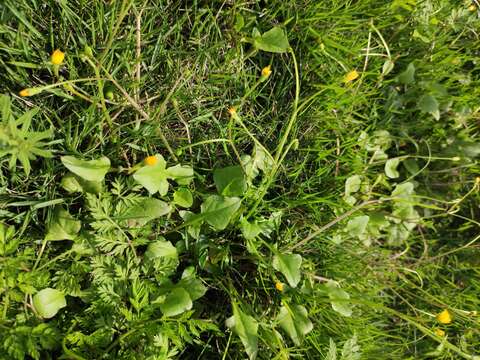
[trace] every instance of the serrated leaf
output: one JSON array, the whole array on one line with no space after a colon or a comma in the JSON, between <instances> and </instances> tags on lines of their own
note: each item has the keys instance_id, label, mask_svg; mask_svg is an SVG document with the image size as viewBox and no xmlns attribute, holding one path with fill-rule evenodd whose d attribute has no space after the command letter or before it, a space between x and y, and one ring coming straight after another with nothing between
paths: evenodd
<instances>
[{"instance_id":1,"label":"serrated leaf","mask_svg":"<svg viewBox=\"0 0 480 360\"><path fill-rule=\"evenodd\" d=\"M152 220L160 217L167 214L171 211L170 205L158 199L152 198L142 197L139 202L132 206L122 214L122 219L126 221L129 227L140 227Z\"/></svg>"},{"instance_id":2,"label":"serrated leaf","mask_svg":"<svg viewBox=\"0 0 480 360\"><path fill-rule=\"evenodd\" d=\"M254 45L257 49L269 52L278 53L283 53L287 51L290 47L287 36L282 28L278 27L275 27L270 30L264 33L260 36L254 36Z\"/></svg>"},{"instance_id":3,"label":"serrated leaf","mask_svg":"<svg viewBox=\"0 0 480 360\"><path fill-rule=\"evenodd\" d=\"M201 208L201 217L209 224L217 230L222 230L226 228L237 211L240 207L241 203L241 199L236 197L227 197L215 195L211 195L202 203Z\"/></svg>"},{"instance_id":4,"label":"serrated leaf","mask_svg":"<svg viewBox=\"0 0 480 360\"><path fill-rule=\"evenodd\" d=\"M258 350L258 338L257 334L258 330L258 324L256 320L252 317L246 314L241 311L236 303L232 303L233 311L233 316L227 319L226 323L227 327L228 327L234 331L236 335L240 338L245 348L245 350L250 360L254 360L257 356Z\"/></svg>"},{"instance_id":5,"label":"serrated leaf","mask_svg":"<svg viewBox=\"0 0 480 360\"><path fill-rule=\"evenodd\" d=\"M288 282L291 287L295 288L300 281L301 276L300 269L302 261L302 257L297 254L276 254L273 259L272 265L275 270L280 271L284 275Z\"/></svg>"},{"instance_id":6,"label":"serrated leaf","mask_svg":"<svg viewBox=\"0 0 480 360\"><path fill-rule=\"evenodd\" d=\"M329 350L324 360L337 360L337 348L335 343L331 337L329 340Z\"/></svg>"},{"instance_id":7,"label":"serrated leaf","mask_svg":"<svg viewBox=\"0 0 480 360\"><path fill-rule=\"evenodd\" d=\"M80 230L81 226L81 222L75 219L68 211L60 207L56 209L52 220L48 227L48 231L44 239L50 241L67 240L74 240Z\"/></svg>"},{"instance_id":8,"label":"serrated leaf","mask_svg":"<svg viewBox=\"0 0 480 360\"><path fill-rule=\"evenodd\" d=\"M55 289L50 288L46 288L36 293L33 297L33 305L36 311L41 317L46 318L51 318L55 316L58 312L58 311L63 308L67 306L65 297L63 293Z\"/></svg>"},{"instance_id":9,"label":"serrated leaf","mask_svg":"<svg viewBox=\"0 0 480 360\"><path fill-rule=\"evenodd\" d=\"M345 342L343 347L342 350L341 360L360 360L361 358L360 347L357 343L357 337L355 334L353 337Z\"/></svg>"},{"instance_id":10,"label":"serrated leaf","mask_svg":"<svg viewBox=\"0 0 480 360\"><path fill-rule=\"evenodd\" d=\"M369 221L369 216L365 215L361 216L359 216L355 217L348 221L345 231L351 236L354 237L358 237L362 235L365 231Z\"/></svg>"},{"instance_id":11,"label":"serrated leaf","mask_svg":"<svg viewBox=\"0 0 480 360\"><path fill-rule=\"evenodd\" d=\"M216 186L218 194L226 196L242 196L246 189L246 184L244 172L240 166L236 165L237 166L231 166L215 170L213 176L214 182Z\"/></svg>"},{"instance_id":12,"label":"serrated leaf","mask_svg":"<svg viewBox=\"0 0 480 360\"><path fill-rule=\"evenodd\" d=\"M193 305L192 300L188 292L184 288L180 287L176 287L167 295L164 302L160 304L160 308L164 315L169 317L178 315L182 313L191 309Z\"/></svg>"},{"instance_id":13,"label":"serrated leaf","mask_svg":"<svg viewBox=\"0 0 480 360\"><path fill-rule=\"evenodd\" d=\"M75 174L88 181L101 182L110 168L110 160L106 157L101 157L100 159L90 160L89 161L85 160L78 159L72 156L62 156L61 160L65 167Z\"/></svg>"},{"instance_id":14,"label":"serrated leaf","mask_svg":"<svg viewBox=\"0 0 480 360\"><path fill-rule=\"evenodd\" d=\"M403 84L407 84L405 85L411 84L415 82L415 67L413 63L410 63L405 71L401 73L398 77L398 81Z\"/></svg>"},{"instance_id":15,"label":"serrated leaf","mask_svg":"<svg viewBox=\"0 0 480 360\"><path fill-rule=\"evenodd\" d=\"M282 329L287 333L294 343L295 345L299 346L303 340L304 336L310 332L313 328L312 322L308 319L308 315L307 311L303 306L299 305L295 305L288 308L286 306L282 306L278 315L277 320Z\"/></svg>"},{"instance_id":16,"label":"serrated leaf","mask_svg":"<svg viewBox=\"0 0 480 360\"><path fill-rule=\"evenodd\" d=\"M400 159L398 158L394 158L386 161L385 166L385 172L386 176L392 179L397 178L401 175L399 173L397 169L397 168L400 162Z\"/></svg>"},{"instance_id":17,"label":"serrated leaf","mask_svg":"<svg viewBox=\"0 0 480 360\"><path fill-rule=\"evenodd\" d=\"M328 295L330 299L332 308L337 312L349 318L352 314L352 308L349 302L350 297L348 293L340 288L339 288L337 284L332 281L330 281L325 285L328 290Z\"/></svg>"},{"instance_id":18,"label":"serrated leaf","mask_svg":"<svg viewBox=\"0 0 480 360\"><path fill-rule=\"evenodd\" d=\"M193 198L192 194L189 189L185 188L180 188L175 191L173 197L173 202L179 206L185 208L192 206L193 202Z\"/></svg>"}]
</instances>

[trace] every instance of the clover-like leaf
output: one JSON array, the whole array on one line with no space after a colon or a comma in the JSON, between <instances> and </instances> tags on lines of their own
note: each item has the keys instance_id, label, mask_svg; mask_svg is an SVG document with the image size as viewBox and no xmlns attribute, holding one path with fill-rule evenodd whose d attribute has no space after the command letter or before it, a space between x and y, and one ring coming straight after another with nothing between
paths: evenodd
<instances>
[{"instance_id":1,"label":"clover-like leaf","mask_svg":"<svg viewBox=\"0 0 480 360\"><path fill-rule=\"evenodd\" d=\"M110 160L106 157L102 157L98 159L90 160L84 160L78 159L72 156L62 156L61 160L65 167L75 174L88 181L101 182L110 168Z\"/></svg>"},{"instance_id":2,"label":"clover-like leaf","mask_svg":"<svg viewBox=\"0 0 480 360\"><path fill-rule=\"evenodd\" d=\"M51 288L46 288L36 293L33 297L33 305L36 311L41 317L46 318L51 318L57 314L60 309L66 307L66 300L64 294L58 290Z\"/></svg>"},{"instance_id":3,"label":"clover-like leaf","mask_svg":"<svg viewBox=\"0 0 480 360\"><path fill-rule=\"evenodd\" d=\"M275 270L280 271L284 275L288 282L291 287L296 287L300 281L301 276L300 269L302 261L302 257L297 254L276 254L273 259L272 265Z\"/></svg>"}]
</instances>

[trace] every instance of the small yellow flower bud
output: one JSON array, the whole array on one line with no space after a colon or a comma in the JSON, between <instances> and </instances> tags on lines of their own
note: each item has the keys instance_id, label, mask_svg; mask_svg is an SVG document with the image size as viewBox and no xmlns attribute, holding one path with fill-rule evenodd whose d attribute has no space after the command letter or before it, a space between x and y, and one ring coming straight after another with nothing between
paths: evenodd
<instances>
[{"instance_id":1,"label":"small yellow flower bud","mask_svg":"<svg viewBox=\"0 0 480 360\"><path fill-rule=\"evenodd\" d=\"M231 106L228 110L228 112L231 116L235 116L237 113L236 108L232 106L232 108Z\"/></svg>"},{"instance_id":2,"label":"small yellow flower bud","mask_svg":"<svg viewBox=\"0 0 480 360\"><path fill-rule=\"evenodd\" d=\"M283 283L279 282L276 282L275 285L276 290L280 291L278 292L283 292L284 288L284 287Z\"/></svg>"},{"instance_id":3,"label":"small yellow flower bud","mask_svg":"<svg viewBox=\"0 0 480 360\"><path fill-rule=\"evenodd\" d=\"M452 317L450 313L446 308L445 310L444 310L438 314L437 314L436 318L440 323L445 324L450 324L452 321Z\"/></svg>"},{"instance_id":4,"label":"small yellow flower bud","mask_svg":"<svg viewBox=\"0 0 480 360\"><path fill-rule=\"evenodd\" d=\"M24 89L20 91L19 94L22 97L26 97L30 96L30 94L29 89Z\"/></svg>"},{"instance_id":5,"label":"small yellow flower bud","mask_svg":"<svg viewBox=\"0 0 480 360\"><path fill-rule=\"evenodd\" d=\"M272 72L271 67L269 64L268 66L264 67L261 72L261 75L263 79L266 79L270 76Z\"/></svg>"},{"instance_id":6,"label":"small yellow flower bud","mask_svg":"<svg viewBox=\"0 0 480 360\"><path fill-rule=\"evenodd\" d=\"M345 83L348 83L353 81L359 77L359 73L355 70L352 70L345 75L344 80Z\"/></svg>"},{"instance_id":7,"label":"small yellow flower bud","mask_svg":"<svg viewBox=\"0 0 480 360\"><path fill-rule=\"evenodd\" d=\"M471 4L468 8L469 11L473 12L477 10L477 8L475 4Z\"/></svg>"},{"instance_id":8,"label":"small yellow flower bud","mask_svg":"<svg viewBox=\"0 0 480 360\"><path fill-rule=\"evenodd\" d=\"M54 51L51 56L51 63L55 65L61 65L65 57L65 53L58 49Z\"/></svg>"},{"instance_id":9,"label":"small yellow flower bud","mask_svg":"<svg viewBox=\"0 0 480 360\"><path fill-rule=\"evenodd\" d=\"M435 334L436 335L440 337L444 337L445 335L445 331L441 329L436 328L434 332Z\"/></svg>"},{"instance_id":10,"label":"small yellow flower bud","mask_svg":"<svg viewBox=\"0 0 480 360\"><path fill-rule=\"evenodd\" d=\"M149 156L144 159L144 163L149 166L154 166L158 161L157 157L153 155L154 156Z\"/></svg>"}]
</instances>

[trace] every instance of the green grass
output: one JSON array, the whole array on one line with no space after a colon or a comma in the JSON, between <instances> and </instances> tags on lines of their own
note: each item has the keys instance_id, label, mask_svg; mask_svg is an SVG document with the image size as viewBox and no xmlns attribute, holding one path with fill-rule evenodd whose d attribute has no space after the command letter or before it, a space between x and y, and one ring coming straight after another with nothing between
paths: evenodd
<instances>
[{"instance_id":1,"label":"green grass","mask_svg":"<svg viewBox=\"0 0 480 360\"><path fill-rule=\"evenodd\" d=\"M260 359L475 359L480 349L479 302L479 167L480 74L479 7L477 1L418 0L186 1L119 0L113 1L5 1L0 4L0 93L10 96L12 118L2 111L0 168L0 359L242 359L255 356ZM136 172L148 168L143 159L161 153L169 167L182 164L183 176L157 168L151 182L168 175L169 191L150 194ZM99 183L90 182L66 165L65 155L86 161L108 156L111 164ZM290 46L275 52L263 51L254 32L265 33L273 28L282 29ZM51 130L53 135L41 141L48 153L36 153L37 159L10 161L11 151L28 151L35 132ZM41 289L54 288L64 294L67 303L47 319L39 300ZM13 133L12 120L37 107L29 128ZM50 54L57 48L67 53L63 64L56 68L50 63ZM178 206L179 187L192 193L192 204ZM454 316L451 324L441 324L434 317L446 308ZM20 89L48 87L32 97L18 96ZM255 159L259 176L253 176L245 154ZM345 75L355 69L360 77L345 83ZM262 79L261 70L270 64L272 74ZM219 178L235 183L224 189ZM211 207L224 205L231 204L217 213ZM77 175L66 185L69 170ZM92 171L96 177L102 172L97 165ZM283 256L290 269L278 264ZM293 321L278 320L281 313ZM61 207L71 215L58 215ZM226 320L234 315L236 326ZM281 281L283 292L274 288ZM440 328L446 336L435 335Z\"/></svg>"}]
</instances>

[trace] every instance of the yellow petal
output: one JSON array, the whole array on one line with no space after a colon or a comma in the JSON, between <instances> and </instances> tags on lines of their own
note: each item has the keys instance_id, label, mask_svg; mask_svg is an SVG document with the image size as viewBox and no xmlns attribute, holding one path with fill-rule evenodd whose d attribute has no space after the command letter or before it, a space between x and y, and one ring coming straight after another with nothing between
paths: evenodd
<instances>
[{"instance_id":1,"label":"yellow petal","mask_svg":"<svg viewBox=\"0 0 480 360\"><path fill-rule=\"evenodd\" d=\"M30 94L29 89L24 89L20 91L19 94L22 97L26 97L30 96Z\"/></svg>"},{"instance_id":2,"label":"yellow petal","mask_svg":"<svg viewBox=\"0 0 480 360\"><path fill-rule=\"evenodd\" d=\"M269 77L272 72L271 67L269 64L268 66L264 67L261 72L262 77L267 78Z\"/></svg>"},{"instance_id":3,"label":"yellow petal","mask_svg":"<svg viewBox=\"0 0 480 360\"><path fill-rule=\"evenodd\" d=\"M228 109L228 113L232 116L234 116L238 113L237 112L235 107L231 107Z\"/></svg>"},{"instance_id":4,"label":"yellow petal","mask_svg":"<svg viewBox=\"0 0 480 360\"><path fill-rule=\"evenodd\" d=\"M51 60L52 64L57 65L63 64L62 63L65 57L65 53L58 49L54 51L51 56Z\"/></svg>"},{"instance_id":5,"label":"yellow petal","mask_svg":"<svg viewBox=\"0 0 480 360\"><path fill-rule=\"evenodd\" d=\"M352 70L346 74L344 78L344 82L347 83L352 81L358 78L359 77L359 73L355 70Z\"/></svg>"},{"instance_id":6,"label":"yellow petal","mask_svg":"<svg viewBox=\"0 0 480 360\"><path fill-rule=\"evenodd\" d=\"M438 314L437 315L436 317L439 322L443 324L450 324L452 321L452 317L450 313L446 308L445 310L444 310Z\"/></svg>"},{"instance_id":7,"label":"yellow petal","mask_svg":"<svg viewBox=\"0 0 480 360\"><path fill-rule=\"evenodd\" d=\"M280 292L282 292L284 290L284 286L283 283L279 282L276 282L275 284L275 288Z\"/></svg>"},{"instance_id":8,"label":"yellow petal","mask_svg":"<svg viewBox=\"0 0 480 360\"><path fill-rule=\"evenodd\" d=\"M440 337L446 336L445 335L445 331L441 329L436 328L434 334Z\"/></svg>"},{"instance_id":9,"label":"yellow petal","mask_svg":"<svg viewBox=\"0 0 480 360\"><path fill-rule=\"evenodd\" d=\"M144 159L145 164L149 166L154 166L158 161L157 157L153 155L154 156L149 156Z\"/></svg>"}]
</instances>

